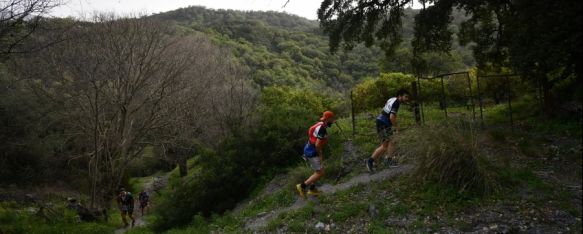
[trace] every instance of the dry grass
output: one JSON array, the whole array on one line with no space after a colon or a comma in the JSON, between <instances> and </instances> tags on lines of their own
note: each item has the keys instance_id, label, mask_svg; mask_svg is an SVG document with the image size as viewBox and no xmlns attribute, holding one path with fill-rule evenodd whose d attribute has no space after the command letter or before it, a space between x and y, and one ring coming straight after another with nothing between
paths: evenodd
<instances>
[{"instance_id":1,"label":"dry grass","mask_svg":"<svg viewBox=\"0 0 583 234\"><path fill-rule=\"evenodd\" d=\"M495 168L487 162L478 145L476 129L470 124L458 122L459 123L450 123L437 126L412 128L397 136L397 152L403 160L415 164L415 169L413 175L414 180L420 184L437 183L441 185L452 187L462 193L469 193L477 195L484 195L496 191L499 187Z\"/></svg>"}]
</instances>

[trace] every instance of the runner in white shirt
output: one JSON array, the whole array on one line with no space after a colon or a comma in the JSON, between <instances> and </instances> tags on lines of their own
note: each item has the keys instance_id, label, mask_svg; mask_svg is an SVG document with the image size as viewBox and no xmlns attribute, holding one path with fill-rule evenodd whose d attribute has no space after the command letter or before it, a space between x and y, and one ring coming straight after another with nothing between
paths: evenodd
<instances>
[{"instance_id":1,"label":"runner in white shirt","mask_svg":"<svg viewBox=\"0 0 583 234\"><path fill-rule=\"evenodd\" d=\"M389 99L386 103L381 114L376 119L376 127L378 136L381 143L373 153L371 157L365 160L365 164L369 172L374 172L374 162L382 155L387 155L387 162L389 166L396 166L396 160L393 159L394 143L391 139L392 134L399 132L397 121L397 114L401 103L408 101L410 95L408 91L402 89L397 92L397 96Z\"/></svg>"}]
</instances>

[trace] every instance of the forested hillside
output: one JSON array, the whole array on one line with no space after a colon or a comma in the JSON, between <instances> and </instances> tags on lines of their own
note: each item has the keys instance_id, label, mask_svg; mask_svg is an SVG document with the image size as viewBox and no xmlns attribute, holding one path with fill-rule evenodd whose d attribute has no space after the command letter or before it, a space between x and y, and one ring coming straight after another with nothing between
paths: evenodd
<instances>
[{"instance_id":1,"label":"forested hillside","mask_svg":"<svg viewBox=\"0 0 583 234\"><path fill-rule=\"evenodd\" d=\"M320 29L317 21L311 21L297 16L274 12L248 12L228 10L213 10L202 7L189 7L157 15L153 17L177 23L185 32L202 32L212 37L215 41L232 49L233 54L243 63L249 67L254 81L260 86L283 85L288 86L322 88L334 90L347 90L367 76L373 77L378 75L380 71L391 72L411 72L411 47L410 42L413 36L413 17L419 11L407 8L404 19L403 30L404 40L397 53L387 56L377 47L367 47L360 45L349 51L341 51L334 54L329 53L328 39ZM426 58L433 64L433 73L457 71L463 70L473 65L473 59L470 51L463 47L458 46L449 54L426 54ZM458 12L455 18L463 18L462 14Z\"/></svg>"},{"instance_id":2,"label":"forested hillside","mask_svg":"<svg viewBox=\"0 0 583 234\"><path fill-rule=\"evenodd\" d=\"M348 89L355 82L366 76L378 75L379 70L376 64L381 55L381 50L361 48L354 52L331 55L328 51L327 38L319 30L317 22L286 14L271 12L246 12L226 10L212 10L199 7L191 7L173 11L155 16L166 20L175 21L186 30L203 32L212 37L219 43L230 47L234 55L243 63L249 67L254 81L261 86L279 85L305 87L329 87L333 89Z\"/></svg>"}]
</instances>

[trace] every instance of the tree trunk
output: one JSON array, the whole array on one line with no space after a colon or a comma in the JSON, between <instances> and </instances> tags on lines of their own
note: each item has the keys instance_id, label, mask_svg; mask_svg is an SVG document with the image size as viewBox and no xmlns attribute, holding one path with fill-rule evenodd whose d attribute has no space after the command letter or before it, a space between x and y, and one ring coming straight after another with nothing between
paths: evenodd
<instances>
[{"instance_id":1,"label":"tree trunk","mask_svg":"<svg viewBox=\"0 0 583 234\"><path fill-rule=\"evenodd\" d=\"M188 172L186 156L184 153L185 152L178 152L177 158L179 170L180 177L182 177L186 176Z\"/></svg>"},{"instance_id":2,"label":"tree trunk","mask_svg":"<svg viewBox=\"0 0 583 234\"><path fill-rule=\"evenodd\" d=\"M551 110L556 109L553 107L553 103L552 92L551 92L553 84L549 82L547 77L542 75L541 80L542 82L543 108L541 111L543 115L545 118L549 118L553 116L554 111Z\"/></svg>"},{"instance_id":3,"label":"tree trunk","mask_svg":"<svg viewBox=\"0 0 583 234\"><path fill-rule=\"evenodd\" d=\"M98 139L99 135L98 129L99 125L99 107L98 103L99 97L99 92L94 82L95 91L94 110L94 131L93 135L94 139L94 156L93 154L94 160L94 164L92 176L91 187L91 201L90 208L94 210L96 203L96 198L97 182L99 174L99 147L98 148L99 143Z\"/></svg>"},{"instance_id":4,"label":"tree trunk","mask_svg":"<svg viewBox=\"0 0 583 234\"><path fill-rule=\"evenodd\" d=\"M421 123L421 116L419 106L418 93L417 82L413 82L411 83L412 91L413 106L415 118L417 124L420 125Z\"/></svg>"}]
</instances>

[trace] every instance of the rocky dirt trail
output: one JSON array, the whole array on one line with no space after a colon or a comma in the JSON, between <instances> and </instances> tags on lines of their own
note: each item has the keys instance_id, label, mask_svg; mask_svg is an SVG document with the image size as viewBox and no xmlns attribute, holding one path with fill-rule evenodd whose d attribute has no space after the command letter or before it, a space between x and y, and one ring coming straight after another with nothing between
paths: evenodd
<instances>
[{"instance_id":1,"label":"rocky dirt trail","mask_svg":"<svg viewBox=\"0 0 583 234\"><path fill-rule=\"evenodd\" d=\"M357 185L369 183L373 181L378 181L396 177L411 170L413 166L409 165L403 165L396 168L385 169L376 173L371 174L369 173L364 173L354 177L346 182L334 185L330 184L323 184L318 189L322 192L323 196L330 196L337 192L349 189ZM247 221L245 225L245 229L253 232L258 231L267 226L270 220L285 212L293 211L301 208L308 204L309 200L317 204L318 202L317 198L312 197L308 197L308 199L302 199L299 196L291 206L274 210L267 212L261 213L257 216Z\"/></svg>"},{"instance_id":2,"label":"rocky dirt trail","mask_svg":"<svg viewBox=\"0 0 583 234\"><path fill-rule=\"evenodd\" d=\"M379 181L396 177L411 170L413 165L405 165L395 168L388 168L371 174L366 171L363 161L365 157L353 143L350 139L343 144L343 153L341 159L341 163L342 167L340 171L337 175L330 175L338 182L351 173L361 173L341 183L331 184L327 183L320 185L318 189L321 191L323 196L330 196L337 192L349 189L360 184L369 184L373 181ZM298 197L291 206L273 210L268 212L264 212L246 221L245 228L247 231L256 232L267 226L269 222L280 214L292 211L297 210L307 205L309 201L318 204L318 199L310 196L305 199ZM288 182L285 178L285 175L280 175L272 180L261 195L268 195L277 191L281 188ZM239 206L234 211L241 210L250 203L247 202Z\"/></svg>"}]
</instances>

